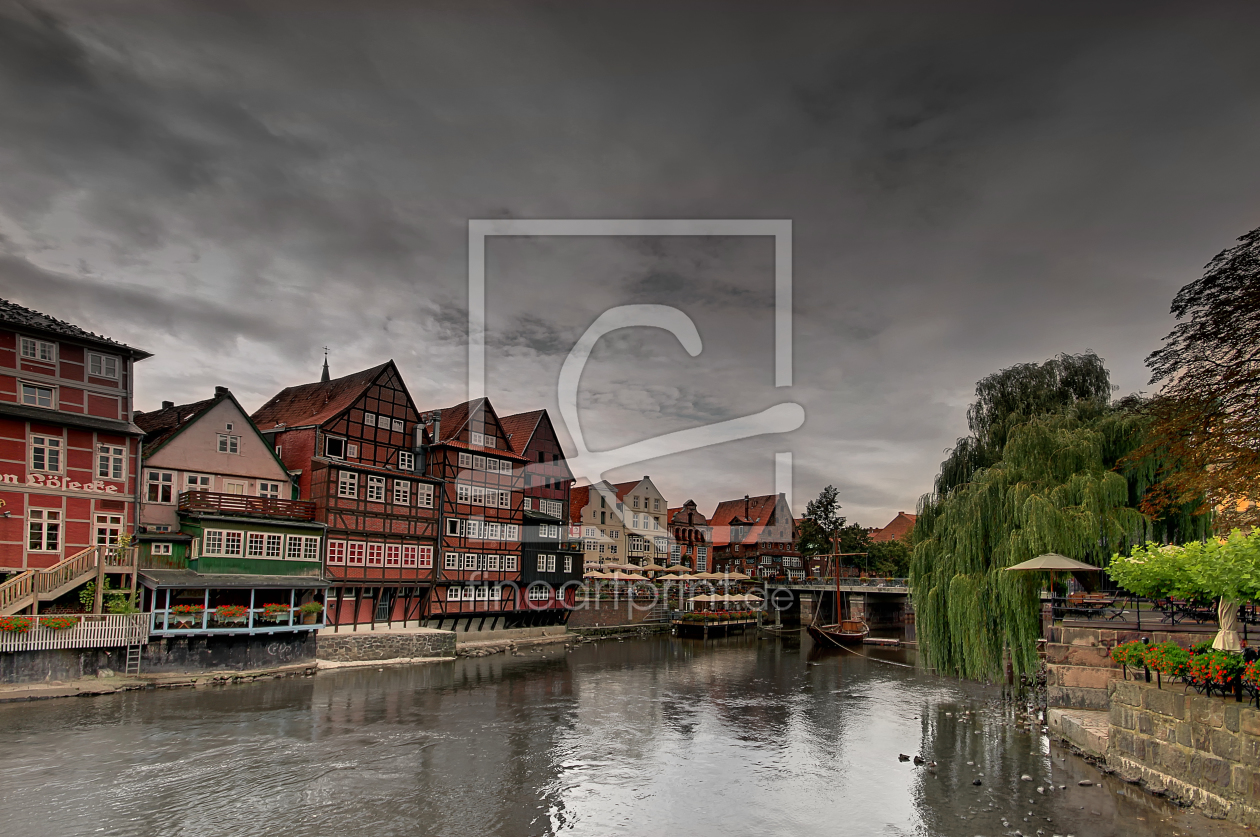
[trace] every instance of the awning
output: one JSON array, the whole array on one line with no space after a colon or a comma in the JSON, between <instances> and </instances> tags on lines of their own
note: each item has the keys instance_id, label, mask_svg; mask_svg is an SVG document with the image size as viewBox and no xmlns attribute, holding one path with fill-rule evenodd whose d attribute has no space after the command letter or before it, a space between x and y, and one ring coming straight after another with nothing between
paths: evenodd
<instances>
[{"instance_id":1,"label":"awning","mask_svg":"<svg viewBox=\"0 0 1260 837\"><path fill-rule=\"evenodd\" d=\"M1078 561L1056 553L1048 553L1010 567L1005 568L1006 571L1038 571L1067 572L1100 571L1100 567L1095 566Z\"/></svg>"},{"instance_id":2,"label":"awning","mask_svg":"<svg viewBox=\"0 0 1260 837\"><path fill-rule=\"evenodd\" d=\"M141 584L152 589L178 588L211 589L323 589L330 587L330 583L318 577L306 576L231 574L202 574L189 570L148 569L140 571L139 577Z\"/></svg>"}]
</instances>

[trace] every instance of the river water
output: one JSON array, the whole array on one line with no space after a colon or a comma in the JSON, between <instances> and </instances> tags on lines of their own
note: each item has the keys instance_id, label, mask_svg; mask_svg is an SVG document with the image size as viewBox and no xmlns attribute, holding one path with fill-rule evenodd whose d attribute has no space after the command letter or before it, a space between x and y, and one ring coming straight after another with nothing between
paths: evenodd
<instances>
[{"instance_id":1,"label":"river water","mask_svg":"<svg viewBox=\"0 0 1260 837\"><path fill-rule=\"evenodd\" d=\"M811 650L811 642L750 636L705 641L659 637L576 645L417 666L359 669L249 684L1 705L0 835L289 835L343 837L518 835L791 835L1088 835L1243 835L1243 829L1179 811L1049 745L1037 730L1023 729L993 689L945 680L891 662L908 662L903 652L863 649L868 656ZM922 754L936 769L898 760L898 754Z\"/></svg>"}]
</instances>

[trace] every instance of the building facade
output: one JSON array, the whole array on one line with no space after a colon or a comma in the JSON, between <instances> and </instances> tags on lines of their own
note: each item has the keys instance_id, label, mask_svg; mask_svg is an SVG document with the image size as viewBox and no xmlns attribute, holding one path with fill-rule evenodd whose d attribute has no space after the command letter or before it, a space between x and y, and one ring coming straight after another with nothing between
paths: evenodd
<instances>
[{"instance_id":1,"label":"building facade","mask_svg":"<svg viewBox=\"0 0 1260 837\"><path fill-rule=\"evenodd\" d=\"M712 536L714 572L741 572L756 578L800 580L804 578L806 571L796 545L796 524L782 493L721 502L709 520Z\"/></svg>"},{"instance_id":2,"label":"building facade","mask_svg":"<svg viewBox=\"0 0 1260 837\"><path fill-rule=\"evenodd\" d=\"M326 365L322 381L286 388L253 414L252 419L287 470L295 475L299 498L314 503L316 521L327 526L323 572L330 585L325 620L336 627L378 623L422 623L436 568L442 481L429 475L418 461L423 433L416 407L393 361L378 366L337 379L329 379Z\"/></svg>"},{"instance_id":3,"label":"building facade","mask_svg":"<svg viewBox=\"0 0 1260 837\"><path fill-rule=\"evenodd\" d=\"M711 530L708 519L699 511L695 502L689 499L682 506L669 510L669 526L672 539L670 560L670 564L679 563L692 569L697 572L708 572L711 543Z\"/></svg>"},{"instance_id":4,"label":"building facade","mask_svg":"<svg viewBox=\"0 0 1260 837\"><path fill-rule=\"evenodd\" d=\"M152 355L18 305L0 299L0 573L49 567L91 546L113 544L137 526L136 493L141 430L131 421L135 363Z\"/></svg>"}]
</instances>

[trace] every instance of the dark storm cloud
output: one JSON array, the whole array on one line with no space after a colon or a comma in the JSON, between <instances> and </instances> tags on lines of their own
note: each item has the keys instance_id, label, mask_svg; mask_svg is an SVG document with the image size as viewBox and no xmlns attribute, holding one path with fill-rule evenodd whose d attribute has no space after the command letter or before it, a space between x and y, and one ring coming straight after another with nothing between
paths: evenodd
<instances>
[{"instance_id":1,"label":"dark storm cloud","mask_svg":"<svg viewBox=\"0 0 1260 837\"><path fill-rule=\"evenodd\" d=\"M556 406L555 375L572 342L608 307L638 302L675 305L694 319L705 346L695 359L659 329L625 330L602 340L581 382L587 436L608 447L797 400L806 407L806 425L790 437L732 444L647 464L669 498L693 496L707 509L720 497L771 491L772 453L795 451L797 507L826 483L839 484L849 518L879 525L929 487L943 450L965 429L963 414L975 380L1001 367L1093 346L1107 359L1124 392L1145 385L1141 360L1168 330L1167 303L1213 254L1257 223L1259 112L1255 8L1214 4L849 5L681 4L150 2L0 4L0 286L9 297L156 352L140 371L140 404L205 397L211 385L227 384L252 407L285 385L313 379L326 344L337 375L396 358L417 401L432 407L464 397L468 218L788 218L794 222L795 386L773 389L773 253L767 241L729 239L499 239L486 245L489 392L504 411Z\"/></svg>"}]
</instances>

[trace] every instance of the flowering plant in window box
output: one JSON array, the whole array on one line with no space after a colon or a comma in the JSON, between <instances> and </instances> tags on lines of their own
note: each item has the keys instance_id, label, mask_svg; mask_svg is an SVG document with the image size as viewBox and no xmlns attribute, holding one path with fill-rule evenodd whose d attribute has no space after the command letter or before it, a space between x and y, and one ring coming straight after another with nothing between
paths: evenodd
<instances>
[{"instance_id":1,"label":"flowering plant in window box","mask_svg":"<svg viewBox=\"0 0 1260 837\"><path fill-rule=\"evenodd\" d=\"M0 631L12 633L24 633L30 630L34 620L28 617L14 616L7 616L5 617L0 617Z\"/></svg>"},{"instance_id":2,"label":"flowering plant in window box","mask_svg":"<svg viewBox=\"0 0 1260 837\"><path fill-rule=\"evenodd\" d=\"M78 617L67 615L54 615L40 618L40 625L48 629L56 631L71 628L77 625L79 621Z\"/></svg>"},{"instance_id":3,"label":"flowering plant in window box","mask_svg":"<svg viewBox=\"0 0 1260 837\"><path fill-rule=\"evenodd\" d=\"M240 605L221 605L216 608L215 614L217 621L237 623L244 621L248 613L248 608Z\"/></svg>"},{"instance_id":4,"label":"flowering plant in window box","mask_svg":"<svg viewBox=\"0 0 1260 837\"><path fill-rule=\"evenodd\" d=\"M175 605L169 610L173 614L178 627L189 627L199 620L201 615L205 609L203 605L198 604Z\"/></svg>"},{"instance_id":5,"label":"flowering plant in window box","mask_svg":"<svg viewBox=\"0 0 1260 837\"><path fill-rule=\"evenodd\" d=\"M290 605L278 604L267 604L263 606L262 618L267 621L278 622L287 618L291 610Z\"/></svg>"}]
</instances>

